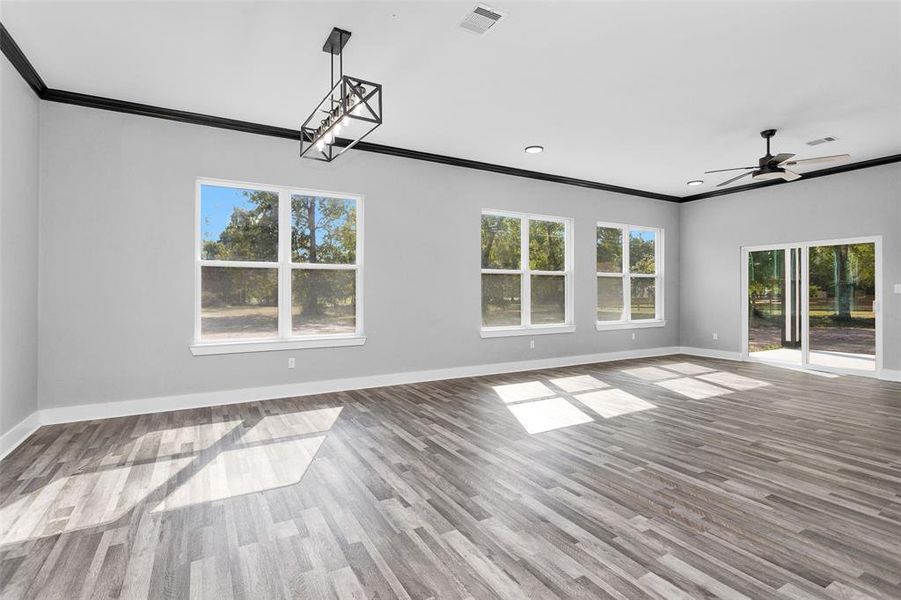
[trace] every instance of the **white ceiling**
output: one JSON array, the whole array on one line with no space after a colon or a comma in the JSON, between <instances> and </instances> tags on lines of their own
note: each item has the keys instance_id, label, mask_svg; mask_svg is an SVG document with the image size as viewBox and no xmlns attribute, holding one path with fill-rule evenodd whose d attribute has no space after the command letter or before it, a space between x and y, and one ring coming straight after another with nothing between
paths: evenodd
<instances>
[{"instance_id":1,"label":"white ceiling","mask_svg":"<svg viewBox=\"0 0 901 600\"><path fill-rule=\"evenodd\" d=\"M483 37L457 27L476 2L54 2L2 0L0 18L50 87L296 129L328 89L329 57L320 48L333 25L354 33L345 51L345 72L384 84L385 123L367 139L379 143L681 196L706 191L727 177L707 176L705 186L686 188L685 181L703 176L704 170L754 164L765 148L759 130L778 127L773 152L795 152L801 157L850 152L853 162L901 153L901 2L826 2L490 2L510 15ZM805 141L831 135L840 141L809 148ZM544 154L526 155L522 149L532 143L546 146Z\"/></svg>"}]
</instances>

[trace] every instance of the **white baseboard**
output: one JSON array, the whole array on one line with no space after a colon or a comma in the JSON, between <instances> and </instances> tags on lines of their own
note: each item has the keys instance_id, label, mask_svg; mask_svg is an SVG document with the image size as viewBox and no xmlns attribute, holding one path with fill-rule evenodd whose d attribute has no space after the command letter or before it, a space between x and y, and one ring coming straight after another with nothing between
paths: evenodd
<instances>
[{"instance_id":1,"label":"white baseboard","mask_svg":"<svg viewBox=\"0 0 901 600\"><path fill-rule=\"evenodd\" d=\"M118 417L263 400L431 381L469 377L623 360L683 354L720 359L739 361L742 356L737 352L689 347L661 347L655 348L469 366L279 385L147 398L44 409L32 413L0 438L0 460L42 425ZM881 378L892 381L901 381L901 371L882 369Z\"/></svg>"},{"instance_id":2,"label":"white baseboard","mask_svg":"<svg viewBox=\"0 0 901 600\"><path fill-rule=\"evenodd\" d=\"M878 375L879 379L888 381L901 382L901 370L895 370L882 368Z\"/></svg>"},{"instance_id":3,"label":"white baseboard","mask_svg":"<svg viewBox=\"0 0 901 600\"><path fill-rule=\"evenodd\" d=\"M742 357L740 352L692 347L679 347L679 353L702 357L736 361L741 361Z\"/></svg>"},{"instance_id":4,"label":"white baseboard","mask_svg":"<svg viewBox=\"0 0 901 600\"><path fill-rule=\"evenodd\" d=\"M500 363L339 379L296 383L261 387L146 398L44 409L40 411L40 422L45 425L134 415L239 403L245 402L405 384L567 366L678 354L679 347L654 348Z\"/></svg>"},{"instance_id":5,"label":"white baseboard","mask_svg":"<svg viewBox=\"0 0 901 600\"><path fill-rule=\"evenodd\" d=\"M24 441L42 425L40 411L34 411L0 437L0 460L17 447Z\"/></svg>"}]
</instances>

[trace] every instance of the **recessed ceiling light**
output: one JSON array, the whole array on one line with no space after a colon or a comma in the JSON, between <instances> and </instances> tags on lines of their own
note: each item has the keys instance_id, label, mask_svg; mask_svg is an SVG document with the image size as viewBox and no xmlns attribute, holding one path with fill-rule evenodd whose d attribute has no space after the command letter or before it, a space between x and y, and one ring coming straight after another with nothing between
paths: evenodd
<instances>
[{"instance_id":1,"label":"recessed ceiling light","mask_svg":"<svg viewBox=\"0 0 901 600\"><path fill-rule=\"evenodd\" d=\"M543 146L537 145L526 146L525 151L526 153L535 154L543 152L544 149Z\"/></svg>"},{"instance_id":2,"label":"recessed ceiling light","mask_svg":"<svg viewBox=\"0 0 901 600\"><path fill-rule=\"evenodd\" d=\"M688 187L689 186L696 186L704 184L703 180L692 180L687 182Z\"/></svg>"}]
</instances>

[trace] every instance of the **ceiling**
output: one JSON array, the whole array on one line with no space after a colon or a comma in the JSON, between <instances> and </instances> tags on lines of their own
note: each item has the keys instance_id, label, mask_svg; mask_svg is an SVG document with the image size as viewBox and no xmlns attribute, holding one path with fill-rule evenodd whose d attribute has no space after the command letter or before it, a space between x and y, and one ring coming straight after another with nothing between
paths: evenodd
<instances>
[{"instance_id":1,"label":"ceiling","mask_svg":"<svg viewBox=\"0 0 901 600\"><path fill-rule=\"evenodd\" d=\"M482 37L457 26L477 2L55 2L2 0L0 18L49 87L296 129L329 88L329 57L320 48L333 25L353 32L345 52L345 73L384 84L384 124L366 140L382 144L681 196L709 191L728 176L707 176L704 186L687 188L685 181L704 177L705 170L754 164L765 148L760 129L779 128L772 150L805 157L849 152L855 162L901 153L901 2L521 2L499 1L488 4L510 15ZM837 141L812 148L804 142L829 135ZM543 154L525 154L522 149L531 143L546 146Z\"/></svg>"}]
</instances>

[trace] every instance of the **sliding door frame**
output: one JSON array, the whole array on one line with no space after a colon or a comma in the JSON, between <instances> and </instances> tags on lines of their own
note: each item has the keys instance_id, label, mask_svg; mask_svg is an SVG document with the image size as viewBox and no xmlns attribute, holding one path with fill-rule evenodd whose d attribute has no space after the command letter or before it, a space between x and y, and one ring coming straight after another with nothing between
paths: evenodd
<instances>
[{"instance_id":1,"label":"sliding door frame","mask_svg":"<svg viewBox=\"0 0 901 600\"><path fill-rule=\"evenodd\" d=\"M741 316L742 320L741 359L748 362L773 363L751 357L748 348L749 339L748 274L748 261L750 252L773 250L783 250L788 252L793 248L800 248L801 270L800 292L801 296L801 364L781 363L792 367L843 374L877 377L881 376L883 361L883 335L882 328L883 300L882 277L882 236L865 236L859 237L795 242L741 247ZM836 368L810 364L809 359L809 248L819 246L828 246L864 243L873 243L875 248L875 338L876 366L875 371Z\"/></svg>"}]
</instances>

